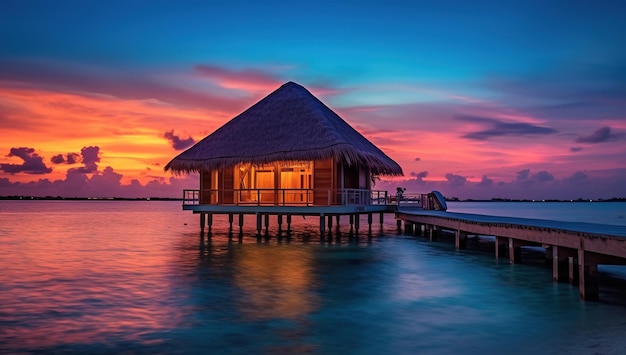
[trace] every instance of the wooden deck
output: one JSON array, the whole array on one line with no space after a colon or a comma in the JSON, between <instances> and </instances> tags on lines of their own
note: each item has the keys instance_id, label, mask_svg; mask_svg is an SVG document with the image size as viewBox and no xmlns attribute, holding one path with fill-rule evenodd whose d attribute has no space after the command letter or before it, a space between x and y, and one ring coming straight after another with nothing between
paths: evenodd
<instances>
[{"instance_id":1,"label":"wooden deck","mask_svg":"<svg viewBox=\"0 0 626 355\"><path fill-rule=\"evenodd\" d=\"M405 222L405 229L412 230L418 225L432 241L436 236L437 230L449 230L455 233L455 248L464 248L468 233L474 235L495 236L495 257L507 251L511 263L517 263L521 261L520 247L525 246L540 246L546 249L547 256L552 259L554 281L561 281L567 279L571 282L578 280L581 298L588 300L595 300L599 298L597 268L597 264L626 264L626 226L621 226L507 217L399 208L396 213L396 220Z\"/></svg>"}]
</instances>

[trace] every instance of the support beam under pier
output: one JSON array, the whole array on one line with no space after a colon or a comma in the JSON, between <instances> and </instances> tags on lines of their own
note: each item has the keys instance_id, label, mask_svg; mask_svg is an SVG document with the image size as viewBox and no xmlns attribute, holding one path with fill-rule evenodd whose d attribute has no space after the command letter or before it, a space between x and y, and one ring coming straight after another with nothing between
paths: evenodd
<instances>
[{"instance_id":1,"label":"support beam under pier","mask_svg":"<svg viewBox=\"0 0 626 355\"><path fill-rule=\"evenodd\" d=\"M577 252L574 250L562 247L556 246L551 246L552 252L553 279L556 282L564 282L568 280L569 276L569 258L576 256Z\"/></svg>"},{"instance_id":2,"label":"support beam under pier","mask_svg":"<svg viewBox=\"0 0 626 355\"><path fill-rule=\"evenodd\" d=\"M521 242L513 238L508 238L509 260L511 264L521 263Z\"/></svg>"},{"instance_id":3,"label":"support beam under pier","mask_svg":"<svg viewBox=\"0 0 626 355\"><path fill-rule=\"evenodd\" d=\"M200 223L201 233L204 233L205 223L205 215L204 213L200 213Z\"/></svg>"},{"instance_id":4,"label":"support beam under pier","mask_svg":"<svg viewBox=\"0 0 626 355\"><path fill-rule=\"evenodd\" d=\"M580 247L578 250L579 282L580 299L595 301L599 299L598 274L598 265L589 261L586 257L586 253L584 247L584 240L580 239Z\"/></svg>"},{"instance_id":5,"label":"support beam under pier","mask_svg":"<svg viewBox=\"0 0 626 355\"><path fill-rule=\"evenodd\" d=\"M458 249L464 249L466 248L467 238L467 233L463 231L459 230L455 230L455 248Z\"/></svg>"}]
</instances>

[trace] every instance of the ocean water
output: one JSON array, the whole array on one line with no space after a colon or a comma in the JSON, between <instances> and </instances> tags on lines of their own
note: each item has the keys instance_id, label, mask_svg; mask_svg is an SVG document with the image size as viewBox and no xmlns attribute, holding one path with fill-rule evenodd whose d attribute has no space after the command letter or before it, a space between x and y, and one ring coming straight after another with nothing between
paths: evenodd
<instances>
[{"instance_id":1,"label":"ocean water","mask_svg":"<svg viewBox=\"0 0 626 355\"><path fill-rule=\"evenodd\" d=\"M216 218L213 237L201 242L198 216L182 210L179 202L61 201L0 201L0 353L166 353L265 354L288 353L325 354L448 354L452 353L561 354L622 354L626 349L626 284L619 274L602 273L600 302L581 302L575 285L552 283L550 267L540 263L510 265L505 259L496 260L491 253L472 249L457 251L446 241L430 243L423 238L396 232L394 220L389 214L382 229L376 224L371 239L366 234L350 238L345 224L330 238L319 239L317 218L295 218L292 237L278 237L273 219L269 238L256 238L254 219L246 221L243 235L229 238L226 218ZM451 204L451 210L476 213L494 208L489 202L487 206ZM623 219L624 204L610 207L618 221ZM590 211L563 213L594 216L593 208L605 206L588 204ZM553 212L558 215L574 204L561 204ZM494 209L503 212L503 204Z\"/></svg>"}]
</instances>

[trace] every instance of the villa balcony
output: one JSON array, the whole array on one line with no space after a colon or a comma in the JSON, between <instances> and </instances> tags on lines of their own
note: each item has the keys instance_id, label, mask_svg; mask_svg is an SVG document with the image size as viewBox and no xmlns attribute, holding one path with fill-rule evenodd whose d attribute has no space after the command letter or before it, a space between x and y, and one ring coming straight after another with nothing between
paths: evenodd
<instances>
[{"instance_id":1,"label":"villa balcony","mask_svg":"<svg viewBox=\"0 0 626 355\"><path fill-rule=\"evenodd\" d=\"M300 207L319 206L368 206L373 205L386 206L390 200L387 191L360 189L239 189L217 190L204 190L191 189L183 191L183 206L213 205L232 206L296 206Z\"/></svg>"}]
</instances>

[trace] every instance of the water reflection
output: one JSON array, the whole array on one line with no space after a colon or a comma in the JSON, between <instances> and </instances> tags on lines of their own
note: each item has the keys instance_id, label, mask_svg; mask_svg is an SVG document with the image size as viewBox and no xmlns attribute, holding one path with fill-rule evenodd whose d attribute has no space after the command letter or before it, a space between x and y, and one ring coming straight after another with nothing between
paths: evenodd
<instances>
[{"instance_id":1,"label":"water reflection","mask_svg":"<svg viewBox=\"0 0 626 355\"><path fill-rule=\"evenodd\" d=\"M280 245L244 245L238 251L234 259L234 282L242 291L241 296L237 301L239 310L244 314L247 319L268 319L275 318L296 319L313 311L316 307L316 297L312 289L315 282L312 267L312 254L310 248L296 248Z\"/></svg>"}]
</instances>

